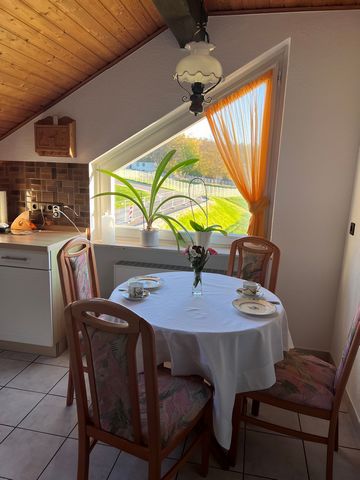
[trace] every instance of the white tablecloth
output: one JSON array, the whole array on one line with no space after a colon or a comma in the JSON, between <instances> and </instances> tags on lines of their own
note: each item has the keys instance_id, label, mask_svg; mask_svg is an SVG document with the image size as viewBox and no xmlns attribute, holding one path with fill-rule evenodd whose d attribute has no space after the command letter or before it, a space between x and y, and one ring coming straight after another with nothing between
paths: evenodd
<instances>
[{"instance_id":1,"label":"white tablecloth","mask_svg":"<svg viewBox=\"0 0 360 480\"><path fill-rule=\"evenodd\" d=\"M148 298L139 302L126 300L117 287L109 299L124 305L144 318L154 327L158 363L170 360L173 375L182 375L197 374L209 380L214 387L214 431L219 444L228 449L230 445L232 426L232 412L236 393L267 388L274 384L275 380L274 364L283 359L283 351L293 347L288 328L286 314L282 305L276 305L276 314L264 317L242 315L233 307L232 302L237 296L235 289L242 286L242 280L219 274L203 273L203 296L193 297L191 292L193 272L179 272L156 273L163 281L163 286L152 292ZM264 299L278 300L276 296L263 288Z\"/></svg>"}]
</instances>

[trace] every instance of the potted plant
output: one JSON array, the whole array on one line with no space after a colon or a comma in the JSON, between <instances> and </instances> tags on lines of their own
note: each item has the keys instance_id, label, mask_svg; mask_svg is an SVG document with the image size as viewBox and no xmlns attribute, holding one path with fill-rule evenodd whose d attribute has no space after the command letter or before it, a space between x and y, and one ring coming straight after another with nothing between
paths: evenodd
<instances>
[{"instance_id":1,"label":"potted plant","mask_svg":"<svg viewBox=\"0 0 360 480\"><path fill-rule=\"evenodd\" d=\"M227 232L222 229L221 225L216 224L208 226L208 224L204 225L199 223L194 220L190 220L189 222L191 226L195 232L195 244L203 246L205 250L208 248L209 243L212 232L218 232L226 236Z\"/></svg>"},{"instance_id":2,"label":"potted plant","mask_svg":"<svg viewBox=\"0 0 360 480\"><path fill-rule=\"evenodd\" d=\"M123 198L130 201L139 208L144 218L146 226L142 231L142 242L143 246L158 246L158 230L153 227L154 222L159 219L163 220L170 228L174 235L179 249L179 242L184 240L178 229L188 232L184 225L174 217L168 214L162 213L162 208L169 202L175 199L181 198L186 199L197 204L203 210L200 204L189 196L181 194L172 195L166 198L157 205L155 205L156 199L159 191L168 177L175 172L181 169L192 165L198 162L198 159L189 159L178 163L174 165L165 172L165 170L177 150L170 150L161 161L156 169L151 187L151 191L146 204L141 196L141 191L136 188L126 179L108 170L99 169L100 172L110 176L128 188L128 193L111 191L97 194L93 198L107 195L111 195Z\"/></svg>"},{"instance_id":3,"label":"potted plant","mask_svg":"<svg viewBox=\"0 0 360 480\"><path fill-rule=\"evenodd\" d=\"M191 210L193 219L189 221L191 226L195 232L195 244L198 245L203 246L205 250L207 250L212 232L218 232L226 236L227 232L223 230L221 225L218 224L208 225L208 202L207 187L205 181L200 177L194 177L189 183L189 188L188 192L191 197L191 188L197 183L202 184L204 191L206 204L205 205L205 210L202 208L206 221L206 225L199 223L195 221L195 215L194 210L191 204Z\"/></svg>"}]
</instances>

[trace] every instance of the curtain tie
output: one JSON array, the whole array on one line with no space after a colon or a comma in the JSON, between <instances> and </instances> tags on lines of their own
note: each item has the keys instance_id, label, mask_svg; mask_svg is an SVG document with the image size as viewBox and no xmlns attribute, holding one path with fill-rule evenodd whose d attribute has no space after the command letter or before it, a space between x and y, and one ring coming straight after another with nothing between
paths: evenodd
<instances>
[{"instance_id":1,"label":"curtain tie","mask_svg":"<svg viewBox=\"0 0 360 480\"><path fill-rule=\"evenodd\" d=\"M249 207L249 210L251 214L256 214L262 212L269 204L270 203L268 198L267 197L263 197L259 200L254 202L250 202L248 203Z\"/></svg>"}]
</instances>

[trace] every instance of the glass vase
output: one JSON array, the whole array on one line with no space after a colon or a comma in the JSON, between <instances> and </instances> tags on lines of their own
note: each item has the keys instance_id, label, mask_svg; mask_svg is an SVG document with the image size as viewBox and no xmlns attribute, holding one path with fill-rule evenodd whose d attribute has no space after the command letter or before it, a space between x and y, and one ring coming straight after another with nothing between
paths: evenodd
<instances>
[{"instance_id":1,"label":"glass vase","mask_svg":"<svg viewBox=\"0 0 360 480\"><path fill-rule=\"evenodd\" d=\"M192 289L192 295L195 296L201 296L203 292L202 291L202 271L200 271L194 270L194 275Z\"/></svg>"}]
</instances>

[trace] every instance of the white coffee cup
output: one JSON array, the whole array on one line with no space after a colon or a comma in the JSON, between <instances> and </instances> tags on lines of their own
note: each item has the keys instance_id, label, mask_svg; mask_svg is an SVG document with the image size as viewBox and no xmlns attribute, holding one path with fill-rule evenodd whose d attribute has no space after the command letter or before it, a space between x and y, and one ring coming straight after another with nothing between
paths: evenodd
<instances>
[{"instance_id":1,"label":"white coffee cup","mask_svg":"<svg viewBox=\"0 0 360 480\"><path fill-rule=\"evenodd\" d=\"M244 281L243 283L242 292L243 294L248 295L254 295L258 294L261 287L261 286L259 283L250 281Z\"/></svg>"},{"instance_id":2,"label":"white coffee cup","mask_svg":"<svg viewBox=\"0 0 360 480\"><path fill-rule=\"evenodd\" d=\"M128 285L128 294L130 298L142 298L144 295L144 288L142 283L140 282L135 281L133 282L129 282Z\"/></svg>"}]
</instances>

